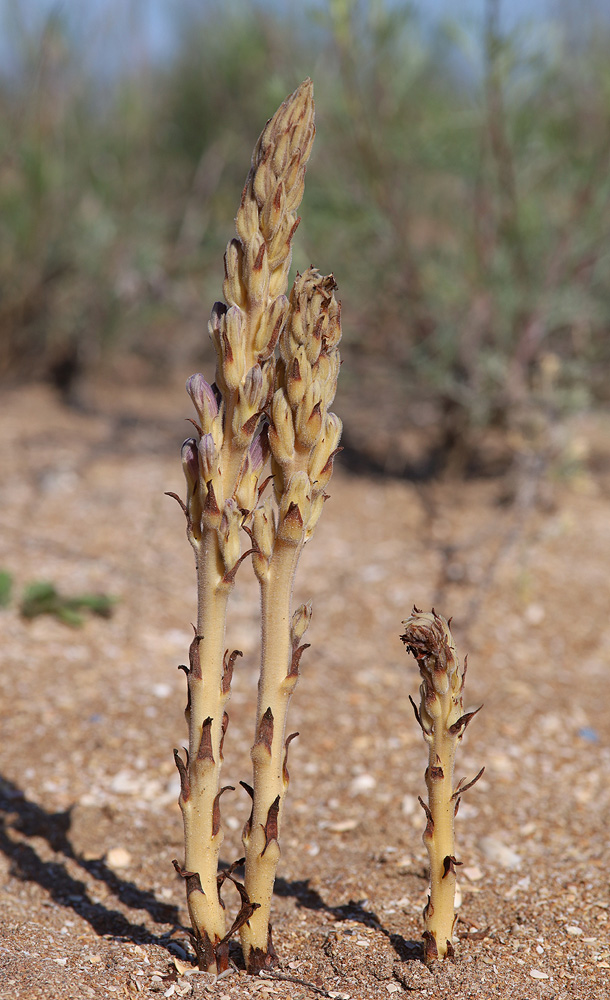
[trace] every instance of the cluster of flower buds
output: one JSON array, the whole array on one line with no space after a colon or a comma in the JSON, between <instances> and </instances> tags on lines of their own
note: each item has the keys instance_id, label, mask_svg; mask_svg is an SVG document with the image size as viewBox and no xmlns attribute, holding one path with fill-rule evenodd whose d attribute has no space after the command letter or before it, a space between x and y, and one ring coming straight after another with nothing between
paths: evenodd
<instances>
[{"instance_id":1,"label":"cluster of flower buds","mask_svg":"<svg viewBox=\"0 0 610 1000\"><path fill-rule=\"evenodd\" d=\"M291 257L291 241L300 220L296 214L303 195L305 171L315 135L312 84L308 79L281 106L260 135L252 156L251 168L243 192L236 220L237 239L230 242L225 260L226 273L224 291L226 301L241 307L273 301L286 290Z\"/></svg>"},{"instance_id":2,"label":"cluster of flower buds","mask_svg":"<svg viewBox=\"0 0 610 1000\"><path fill-rule=\"evenodd\" d=\"M426 742L431 742L436 726L443 724L450 732L463 716L462 694L464 685L465 671L461 669L449 624L436 612L424 613L414 609L412 615L404 623L406 632L402 638L408 651L416 658L422 679L420 690L419 722ZM454 735L458 733L459 726Z\"/></svg>"},{"instance_id":3,"label":"cluster of flower buds","mask_svg":"<svg viewBox=\"0 0 610 1000\"><path fill-rule=\"evenodd\" d=\"M246 441L253 436L249 428L249 423L264 407L273 388L273 365L256 350L256 338L251 332L252 319L235 304L229 307L218 301L213 308L208 328L217 353L216 381L223 399L234 393L238 395L238 403L231 422L236 447L244 447ZM285 313L277 299L264 314L263 321L267 320L278 326L274 333L276 341ZM267 322L260 322L259 333L262 328L268 330Z\"/></svg>"},{"instance_id":4,"label":"cluster of flower buds","mask_svg":"<svg viewBox=\"0 0 610 1000\"><path fill-rule=\"evenodd\" d=\"M216 381L211 387L200 374L192 375L186 385L197 412L199 439L190 438L183 444L183 462L187 485L187 508L191 541L198 542L203 525L218 530L225 567L229 570L235 553L239 559L237 512L253 511L257 500L258 479L268 453L266 433L261 431L263 414L271 408L276 383L275 348L292 309L285 294L291 259L291 242L299 221L296 213L303 194L305 172L315 132L311 81L306 81L281 106L267 124L256 145L236 220L237 237L229 242L225 256L224 302L214 304L208 326L217 356ZM314 415L310 436L319 433L319 419Z\"/></svg>"},{"instance_id":5,"label":"cluster of flower buds","mask_svg":"<svg viewBox=\"0 0 610 1000\"><path fill-rule=\"evenodd\" d=\"M279 339L280 356L276 366L276 388L271 405L268 437L272 460L275 493L279 506L277 526L273 525L269 508L254 521L254 537L262 555L268 551L270 532L288 543L299 544L309 539L319 518L325 498L324 490L332 474L333 460L338 449L342 426L340 419L328 409L334 399L340 363L338 345L341 337L340 306L334 295L336 285L332 276L323 276L314 268L310 268L302 275L297 275L291 294L287 318ZM264 573L263 559L259 558L259 570Z\"/></svg>"},{"instance_id":6,"label":"cluster of flower buds","mask_svg":"<svg viewBox=\"0 0 610 1000\"><path fill-rule=\"evenodd\" d=\"M186 502L189 536L192 542L199 542L204 525L217 530L222 557L226 573L233 569L240 556L240 531L244 514L256 505L259 476L269 453L265 434L255 434L261 418L262 393L270 394L269 390L264 388L260 366L255 366L247 374L238 390L231 420L231 429L239 424L239 444L232 449L240 461L235 483L225 476L223 466L229 471L231 456L224 444L238 437L234 432L230 440L224 425L227 418L227 407L216 385L210 386L201 374L194 374L188 379L186 387L197 412L198 422L193 421L199 436L186 439L182 447L182 462L187 485L187 497ZM242 422L243 413L248 414Z\"/></svg>"},{"instance_id":7,"label":"cluster of flower buds","mask_svg":"<svg viewBox=\"0 0 610 1000\"><path fill-rule=\"evenodd\" d=\"M234 392L238 397L231 415L232 446L240 450L248 447L261 413L271 401L274 385L274 351L288 311L286 291L291 258L291 241L300 220L295 216L303 194L305 172L315 132L311 81L306 81L278 110L263 131L254 150L251 167L243 192L236 220L237 237L229 242L225 256L225 276L223 291L227 304L215 303L209 324L209 331L217 353L216 381L224 399Z\"/></svg>"}]
</instances>

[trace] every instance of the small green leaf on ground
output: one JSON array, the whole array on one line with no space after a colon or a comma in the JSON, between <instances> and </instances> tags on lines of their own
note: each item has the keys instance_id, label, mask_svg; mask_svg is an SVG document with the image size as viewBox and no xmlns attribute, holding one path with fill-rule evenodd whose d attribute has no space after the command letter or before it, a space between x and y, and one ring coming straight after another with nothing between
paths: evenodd
<instances>
[{"instance_id":1,"label":"small green leaf on ground","mask_svg":"<svg viewBox=\"0 0 610 1000\"><path fill-rule=\"evenodd\" d=\"M5 570L0 570L0 608L8 606L11 598L12 586L13 579L11 573Z\"/></svg>"},{"instance_id":2,"label":"small green leaf on ground","mask_svg":"<svg viewBox=\"0 0 610 1000\"><path fill-rule=\"evenodd\" d=\"M68 625L79 628L84 622L86 617L80 612L87 611L104 618L109 618L117 599L105 594L85 594L73 596L65 596L60 594L53 583L45 581L35 581L26 586L21 604L21 613L24 618L31 619L48 613Z\"/></svg>"}]
</instances>

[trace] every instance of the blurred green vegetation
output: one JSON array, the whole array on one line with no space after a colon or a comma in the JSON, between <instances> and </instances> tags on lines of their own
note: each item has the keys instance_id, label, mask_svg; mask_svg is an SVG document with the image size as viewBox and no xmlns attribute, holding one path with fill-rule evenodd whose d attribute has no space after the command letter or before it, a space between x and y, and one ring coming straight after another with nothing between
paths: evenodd
<instances>
[{"instance_id":1,"label":"blurred green vegetation","mask_svg":"<svg viewBox=\"0 0 610 1000\"><path fill-rule=\"evenodd\" d=\"M83 612L87 611L100 617L110 618L118 598L103 594L82 594L71 596L62 595L51 581L33 581L25 585L19 606L21 615L28 620L43 615L52 615L65 624L75 627L82 626L86 620ZM9 607L13 594L13 574L9 571L0 569L0 609Z\"/></svg>"},{"instance_id":2,"label":"blurred green vegetation","mask_svg":"<svg viewBox=\"0 0 610 1000\"><path fill-rule=\"evenodd\" d=\"M330 0L314 9L240 3L179 5L178 44L166 60L140 60L105 77L90 66L64 6L37 32L14 37L15 68L0 81L0 379L50 377L69 395L81 375L110 365L125 378L163 378L169 370L185 374L209 355L205 322L211 305L220 296L223 254L256 137L281 100L308 74L315 83L318 135L309 171L293 263L335 272L344 306L345 392L365 401L367 386L383 384L402 401L405 422L430 411L446 447L478 427L509 426L515 414L534 405L550 417L608 399L610 360L610 74L608 22L575 41L558 20L541 35L525 24L508 35L500 33L498 0L488 0L480 29L473 34L457 22L424 31L407 4Z\"/></svg>"},{"instance_id":3,"label":"blurred green vegetation","mask_svg":"<svg viewBox=\"0 0 610 1000\"><path fill-rule=\"evenodd\" d=\"M60 594L53 583L45 581L36 581L26 585L20 606L21 615L28 620L43 615L51 615L65 624L78 628L84 624L85 618L82 612L87 611L104 618L110 618L117 599L104 594L83 594L71 597Z\"/></svg>"},{"instance_id":4,"label":"blurred green vegetation","mask_svg":"<svg viewBox=\"0 0 610 1000\"><path fill-rule=\"evenodd\" d=\"M5 570L0 570L0 608L7 607L10 603L12 592L13 581L12 574Z\"/></svg>"}]
</instances>

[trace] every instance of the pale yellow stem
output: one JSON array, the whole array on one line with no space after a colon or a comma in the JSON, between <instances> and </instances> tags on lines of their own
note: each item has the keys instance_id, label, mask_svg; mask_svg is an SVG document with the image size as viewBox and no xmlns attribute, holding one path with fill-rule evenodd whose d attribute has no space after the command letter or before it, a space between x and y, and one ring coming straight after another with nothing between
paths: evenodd
<instances>
[{"instance_id":1,"label":"pale yellow stem","mask_svg":"<svg viewBox=\"0 0 610 1000\"><path fill-rule=\"evenodd\" d=\"M224 581L224 568L219 550L217 532L205 526L196 548L198 584L198 613L197 634L200 638L196 655L201 671L191 668L188 678L190 708L187 712L189 728L189 794L187 799L181 794L180 803L184 819L185 847L185 871L198 873L202 891L189 891L188 906L195 936L205 943L209 939L213 949L225 935L225 914L219 900L217 885L218 858L224 834L221 827L213 831L214 802L219 789L223 713L230 693L222 690L226 610L231 584ZM212 756L199 754L204 723L210 717L209 742ZM200 953L199 960L210 972L221 971L214 961L203 960Z\"/></svg>"},{"instance_id":2,"label":"pale yellow stem","mask_svg":"<svg viewBox=\"0 0 610 1000\"><path fill-rule=\"evenodd\" d=\"M424 911L424 957L427 964L453 956L453 935L455 920L456 861L454 842L454 819L460 796L480 778L483 768L471 782L453 787L454 764L457 746L474 712L464 714L462 699L466 667L461 669L448 622L434 611L426 613L414 608L411 616L402 624L406 626L401 639L417 660L421 676L419 710L412 701L417 719L429 748L429 759L425 777L428 793L428 805L419 799L428 817L423 839L428 852L430 865L430 895Z\"/></svg>"},{"instance_id":3,"label":"pale yellow stem","mask_svg":"<svg viewBox=\"0 0 610 1000\"><path fill-rule=\"evenodd\" d=\"M250 901L259 905L241 931L241 939L247 969L257 971L273 963L274 955L269 949L269 925L274 879L280 856L279 838L284 796L287 786L284 773L286 716L289 701L297 681L297 674L290 675L292 656L291 631L291 600L294 577L302 545L289 544L277 539L266 579L261 581L262 631L262 657L259 683L255 742L251 752L254 775L254 793L251 823L244 832L243 838L246 858L245 885ZM270 715L272 719L272 732L269 728ZM274 817L274 803L278 815ZM277 819L277 829L272 828Z\"/></svg>"},{"instance_id":4,"label":"pale yellow stem","mask_svg":"<svg viewBox=\"0 0 610 1000\"><path fill-rule=\"evenodd\" d=\"M455 917L455 894L456 880L454 868L454 823L455 801L453 797L453 774L456 749L458 740L448 732L449 715L454 707L451 689L437 701L438 715L433 710L434 726L430 741L429 764L425 774L428 793L428 803L432 820L432 830L429 822L422 838L428 851L430 864L430 899L424 911L424 924L427 962L435 958L443 959L452 952L452 940Z\"/></svg>"}]
</instances>

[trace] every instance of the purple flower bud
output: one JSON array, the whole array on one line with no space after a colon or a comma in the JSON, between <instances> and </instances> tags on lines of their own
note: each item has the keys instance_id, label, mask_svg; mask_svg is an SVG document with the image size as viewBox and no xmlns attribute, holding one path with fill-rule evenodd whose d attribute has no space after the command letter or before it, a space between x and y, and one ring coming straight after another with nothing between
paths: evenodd
<instances>
[{"instance_id":1,"label":"purple flower bud","mask_svg":"<svg viewBox=\"0 0 610 1000\"><path fill-rule=\"evenodd\" d=\"M261 367L257 364L250 369L245 376L244 383L241 389L240 394L252 411L257 411L262 400L263 388L263 377Z\"/></svg>"},{"instance_id":2,"label":"purple flower bud","mask_svg":"<svg viewBox=\"0 0 610 1000\"><path fill-rule=\"evenodd\" d=\"M197 449L197 441L193 438L189 438L184 441L181 448L181 455L183 467L189 493L193 491L197 483L199 476L199 467Z\"/></svg>"},{"instance_id":3,"label":"purple flower bud","mask_svg":"<svg viewBox=\"0 0 610 1000\"><path fill-rule=\"evenodd\" d=\"M262 432L258 434L253 440L248 451L248 464L251 471L257 475L260 473L267 460L269 453L269 448L265 425Z\"/></svg>"},{"instance_id":4,"label":"purple flower bud","mask_svg":"<svg viewBox=\"0 0 610 1000\"><path fill-rule=\"evenodd\" d=\"M205 483L208 483L214 476L216 472L216 464L218 456L216 448L212 434L208 433L203 435L199 443L199 457L202 476Z\"/></svg>"},{"instance_id":5,"label":"purple flower bud","mask_svg":"<svg viewBox=\"0 0 610 1000\"><path fill-rule=\"evenodd\" d=\"M212 421L218 413L218 404L214 390L207 382L201 373L196 373L189 377L186 383L186 390L190 397L197 411L204 433L210 429Z\"/></svg>"},{"instance_id":6,"label":"purple flower bud","mask_svg":"<svg viewBox=\"0 0 610 1000\"><path fill-rule=\"evenodd\" d=\"M222 325L222 318L226 313L228 308L224 302L215 302L211 312L210 325L213 331L219 332Z\"/></svg>"}]
</instances>

